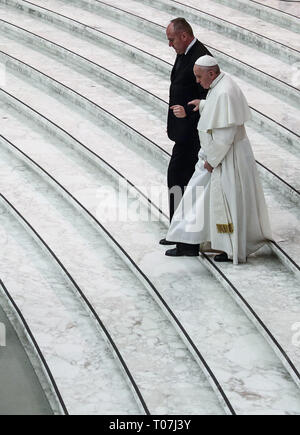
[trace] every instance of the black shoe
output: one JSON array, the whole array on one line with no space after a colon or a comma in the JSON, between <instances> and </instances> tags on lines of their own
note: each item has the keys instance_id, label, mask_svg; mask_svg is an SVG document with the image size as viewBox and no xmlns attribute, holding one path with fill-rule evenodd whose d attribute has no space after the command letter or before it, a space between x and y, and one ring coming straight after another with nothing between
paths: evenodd
<instances>
[{"instance_id":1,"label":"black shoe","mask_svg":"<svg viewBox=\"0 0 300 435\"><path fill-rule=\"evenodd\" d=\"M219 262L229 262L231 261L228 257L227 253L222 253L220 254L219 254L214 257L214 261Z\"/></svg>"},{"instance_id":2,"label":"black shoe","mask_svg":"<svg viewBox=\"0 0 300 435\"><path fill-rule=\"evenodd\" d=\"M168 256L175 257L188 256L190 257L199 256L199 251L195 250L183 250L176 248L166 251L165 255Z\"/></svg>"},{"instance_id":3,"label":"black shoe","mask_svg":"<svg viewBox=\"0 0 300 435\"><path fill-rule=\"evenodd\" d=\"M171 242L167 241L164 237L164 239L160 240L159 244L162 245L163 245L167 246L176 244L176 242Z\"/></svg>"}]
</instances>

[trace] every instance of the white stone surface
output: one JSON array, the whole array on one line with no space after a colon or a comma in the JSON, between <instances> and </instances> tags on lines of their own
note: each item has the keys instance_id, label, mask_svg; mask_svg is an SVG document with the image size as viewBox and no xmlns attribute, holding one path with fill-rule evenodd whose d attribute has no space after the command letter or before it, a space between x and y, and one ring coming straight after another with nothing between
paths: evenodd
<instances>
[{"instance_id":1,"label":"white stone surface","mask_svg":"<svg viewBox=\"0 0 300 435\"><path fill-rule=\"evenodd\" d=\"M290 2L287 2L279 0L256 0L257 3L268 6L293 15L300 17L300 13L299 2L295 0L291 0Z\"/></svg>"},{"instance_id":2,"label":"white stone surface","mask_svg":"<svg viewBox=\"0 0 300 435\"><path fill-rule=\"evenodd\" d=\"M27 117L18 114L5 103L9 100L0 92L1 132L43 166L77 197L88 210L102 222L157 287L206 359L239 414L300 414L300 393L272 349L234 300L207 270L205 261L167 258L157 242L165 234L166 222L140 221L139 216L146 211L133 195L129 201L131 221L115 221L107 218L123 209L124 202L115 205L107 195L108 191L116 193L116 181L106 175L105 164L91 164L88 152L75 151L53 136L46 133L29 120L30 110L25 110ZM100 228L95 229L57 193L1 145L0 188L40 232L79 283L108 327L134 375L151 411L158 414L220 414L224 412L202 372L169 322L142 285L104 240ZM1 241L6 248L0 270L30 323L49 361L64 397L72 413L132 414L139 411L131 393L95 326L58 272L16 222L8 219L6 210L0 211ZM38 88L35 74L31 80L8 70L4 89L41 112L99 155L148 195L150 182L159 187L165 185L166 159L159 151L152 153L153 144L137 135L134 144L116 122L114 129L100 119L100 111L95 109L95 117L77 105L84 102L79 97L71 102L66 92L53 93L48 81ZM96 103L169 152L172 146L165 134L165 115L146 104L148 97L133 95L123 85L115 87L88 74L83 70L15 40L2 36L0 49L47 73ZM256 311L299 369L300 365L299 349L293 345L291 327L299 318L299 279L267 251L260 251L244 266L221 265L221 269ZM167 76L146 65L126 59L121 43L119 54L68 32L7 7L0 3L1 17L67 47L118 74L167 101L169 81ZM163 28L157 27L156 35L148 36L114 20L78 9L71 2L34 0L36 3L72 17L134 45L171 64L175 55L162 38ZM300 241L299 210L272 181L264 184L276 238L294 260L298 263ZM295 187L299 189L299 155L296 149L275 143L260 130L248 129L257 157L275 172ZM291 78L284 63L228 38L195 26L200 39L291 84ZM238 77L239 82L252 106L299 134L299 111ZM121 5L115 0L106 1L165 26L173 16L136 1L128 0ZM232 17L255 31L253 18L234 11ZM275 37L293 47L297 40L287 41L292 32L285 31ZM270 24L257 22L259 30L271 35L275 28ZM219 15L221 6L205 0L206 6ZM160 207L167 213L166 194ZM42 310L40 304L41 290L43 297Z\"/></svg>"},{"instance_id":3,"label":"white stone surface","mask_svg":"<svg viewBox=\"0 0 300 435\"><path fill-rule=\"evenodd\" d=\"M296 155L291 152L292 150L286 149L282 150L277 144L267 138L262 132L260 134L254 130L249 128L250 137L258 158L271 169L293 186L299 189L299 180L298 173L294 171L298 167ZM90 46L88 42L80 40L71 35L66 36L66 33L59 30L53 31L53 28L44 24L42 25L36 20L27 18L22 25L35 31L35 32L53 40L59 43L63 42L64 45L89 58L92 61L99 62L103 65L116 73L120 73L120 58L98 47L89 53L88 50ZM155 92L157 96L167 100L166 92L163 94L160 89L157 89L157 84L164 87L165 92L168 88L168 83L166 79L157 74L155 75L146 70L141 68L125 59L122 59L122 76L135 83L140 83L145 88ZM17 15L13 15L8 17L12 22L17 20ZM3 45L8 47L14 43L4 40ZM121 109L123 115L124 111L120 105L119 109ZM164 126L159 133L164 132ZM272 153L267 152L272 148ZM253 92L258 92L254 88ZM162 139L166 139L165 134ZM144 108L151 110L151 108Z\"/></svg>"},{"instance_id":4,"label":"white stone surface","mask_svg":"<svg viewBox=\"0 0 300 435\"><path fill-rule=\"evenodd\" d=\"M291 109L289 105L280 101L276 98L271 96L270 94L260 90L255 86L248 83L238 78L238 82L246 94L251 105L256 109L263 113L267 114L276 121L296 132L298 131L298 111L295 111L295 108ZM140 47L146 50L150 50L154 45L156 50L156 54L171 62L173 61L173 51L168 48L166 43L155 41L155 44L152 43L148 40L153 38L143 36L143 45ZM141 34L128 29L125 31L123 25L123 31L121 25L114 24L113 28L119 32L116 36L121 37L126 33L127 40L131 33L133 38L129 42L137 44L137 40L141 39ZM84 22L95 25L95 15L87 12L81 13L80 10L80 19L83 19L87 14L87 17ZM75 18L79 18L75 13L76 9L73 7L64 11L64 13L69 14ZM107 28L103 29L109 32L109 27L111 27L111 21L101 17L101 25L107 23ZM155 87L157 87L157 83L160 83L165 90L169 87L160 80L155 82ZM35 25L40 33L43 24L39 24L35 21ZM276 61L273 59L269 59L268 63L273 67ZM63 39L63 45L64 44L71 38L65 36ZM126 76L128 67L124 61L126 66L123 70ZM44 35L49 35L49 30L44 29ZM148 87L149 85L144 81L143 87ZM34 25L34 20L31 20L30 26ZM281 69L286 71L286 67L282 65ZM146 72L145 77L151 79ZM160 15L156 12L158 16L157 19L160 20ZM139 81L139 79L136 75L135 80ZM9 18L13 21L13 16ZM120 71L119 67L116 71ZM278 76L278 72L276 72L276 76ZM257 58L257 52L255 51ZM165 96L164 99L168 99ZM86 21L88 19L91 21ZM245 47L243 49L245 52Z\"/></svg>"},{"instance_id":5,"label":"white stone surface","mask_svg":"<svg viewBox=\"0 0 300 435\"><path fill-rule=\"evenodd\" d=\"M126 147L121 154L114 155L114 159L112 161L111 150L111 143L107 151L102 147L100 154L112 162L124 173L136 184L141 184L141 182L144 178L145 170L149 175L150 167L146 167L142 160L137 163L138 155L135 154L134 158L129 158L129 161L135 162L135 165L131 167L129 166L126 172L126 167L127 157L124 161L124 156L129 153L129 157L132 151L126 151ZM60 123L59 116L53 117L53 112L60 113L63 109L65 113L65 119L72 119L72 112L67 118L68 109L61 107L56 101L55 106L53 106L54 102L50 99L37 91L35 91L29 87L22 86L22 82L20 82L19 89L22 89L22 94L16 94L21 98L26 100L45 113L47 106L50 117ZM163 174L158 172L153 172L152 168L152 178L163 183ZM84 141L86 140L84 131L86 129L82 129L83 134L79 135L79 138ZM14 83L15 91L18 81L15 77L14 80L10 80L10 83ZM72 123L68 124L63 123L63 126L68 129L72 128ZM278 212L274 217L274 223L280 224L280 220L276 219ZM120 167L120 155L123 154L123 163ZM89 147L93 142L92 137L88 138ZM75 123L80 126L82 122L88 122L86 121L82 120ZM100 151L96 144L93 149L98 152ZM51 107L55 107L57 109L51 111ZM116 150L119 148L120 144L116 146ZM79 131L75 130L77 136ZM97 138L99 139L99 133L97 133ZM144 189L145 193L147 193L145 187ZM282 202L277 201L279 205ZM106 143L105 139L102 144ZM138 170L142 168L142 172ZM38 101L40 103L36 105ZM166 205L164 207L166 211ZM27 99L31 96L29 100ZM89 128L90 132L91 128Z\"/></svg>"},{"instance_id":6,"label":"white stone surface","mask_svg":"<svg viewBox=\"0 0 300 435\"><path fill-rule=\"evenodd\" d=\"M66 282L20 225L1 203L0 210L1 227L5 234L5 242L1 238L0 265L0 273L14 299L21 310L32 331L53 374L70 414L111 414L117 411L123 414L135 414L140 412L130 391L106 344L102 339L97 329ZM12 198L16 207L22 202L27 202L27 206L38 216L38 212L29 196L23 195L18 201L18 193L16 189ZM5 195L13 186L13 180L7 184L7 175L1 168L1 191ZM26 168L19 163L10 161L11 167L5 167L16 175L26 174ZM1 148L1 167L5 166L6 159ZM21 182L30 184L30 180L25 178ZM42 218L50 221L50 214ZM32 186L34 192L39 186ZM41 200L36 208L41 207ZM7 189L3 188L4 181Z\"/></svg>"},{"instance_id":7,"label":"white stone surface","mask_svg":"<svg viewBox=\"0 0 300 435\"><path fill-rule=\"evenodd\" d=\"M101 14L92 13L84 9L78 8L76 4L72 4L59 0L51 0L51 8L48 4L48 9L78 21L107 33L119 39L127 41L133 45L143 49L156 56L165 59L164 55L158 43L157 45L157 39L161 41L165 39L165 28L174 16L162 10L157 10L146 5L142 5L132 0L127 1L121 6L125 10L132 11L140 16L157 24L155 32L156 34L156 43L150 42L152 38L149 33L138 31L133 28L125 20L121 24L119 18L109 19ZM196 37L209 47L218 49L253 66L279 78L289 83L292 83L292 78L286 67L286 63L264 53L260 52L255 49L244 45L224 35L220 36L219 34L195 24L193 26ZM42 7L46 5L43 0L37 0L33 3ZM173 63L174 57L173 52L169 50L168 60ZM147 32L147 24L145 21L144 26Z\"/></svg>"},{"instance_id":8,"label":"white stone surface","mask_svg":"<svg viewBox=\"0 0 300 435\"><path fill-rule=\"evenodd\" d=\"M255 48L241 43L227 36L225 32L222 35L197 24L193 23L193 26L196 37L209 47L218 49L264 71L269 72L272 76L276 70L276 76L280 77L289 83L291 80L286 70L286 63L278 60L272 56L259 51ZM99 12L99 14L91 13L85 8L77 7L64 0L54 0L51 4L51 10L62 10L66 15L75 19L80 17L80 21L84 21L85 23L96 27L103 31L107 29L109 34L120 35L127 38L131 35L135 36L136 45L141 43L141 38L146 45L148 37L140 32L135 30L135 35L132 33L133 29L129 31L122 31L122 27L130 27L126 21L120 23L119 19L115 18L114 23L114 28L112 31L110 23L113 20ZM127 0L121 7L122 9L159 25L163 27L159 30L158 37L161 41L164 34L164 29L175 15L164 11L162 7L156 9L140 2L141 1ZM148 45L147 51L157 53L160 47ZM120 7L117 0L109 0L107 3L113 6ZM212 5L220 10L224 6L217 5L212 2ZM42 0L36 0L35 4L41 5ZM292 36L297 42L297 36L293 32ZM146 30L148 24L144 23ZM162 57L160 53L158 57Z\"/></svg>"},{"instance_id":9,"label":"white stone surface","mask_svg":"<svg viewBox=\"0 0 300 435\"><path fill-rule=\"evenodd\" d=\"M213 369L237 411L242 414L265 412L299 412L297 408L298 398L297 391L292 382L288 381L280 364L259 334L232 300L196 260L181 259L174 271L174 260L163 256L157 241L164 233L162 224L137 222L138 216L134 217L139 211L134 202L130 210L133 222L110 222L107 218L105 198L99 188L100 181L109 187L109 180L90 166L85 164L68 150L64 151L60 143L53 149L48 142L42 153L33 146L34 140L28 128L25 136L27 140L16 138L17 142L72 192L93 214L99 218L112 233L159 289L175 312ZM42 206L33 217L30 211L36 196L27 191L30 196L31 207L29 211L20 199L21 208L40 231L45 235L71 272L91 296L98 292L99 272L100 265L99 258L103 257L103 246L99 256L93 260L92 247L88 243L87 229L81 228L81 241L76 249L75 241L79 238L75 234L71 235L69 222L60 222L61 232L56 230L55 234L51 234L51 228L57 228L54 218L52 202L54 198L49 190L51 200L47 207L47 224L43 218L44 211ZM193 395L192 391L186 389L187 382L182 378L183 384L175 382L175 378L171 378L168 388L164 377L164 392L183 387L190 400ZM119 318L125 316L123 309L116 309L114 299L108 310ZM134 339L134 343L130 345L131 353L139 338L125 329L121 328L127 343L128 335ZM286 391L286 404L278 403L278 389ZM182 362L173 365L176 373L186 373ZM147 322L145 314L150 309L143 311L142 322L152 325L151 330L157 322ZM108 272L106 268L101 278L108 284ZM160 412L167 412L160 399ZM62 206L55 202L56 208L63 212ZM193 405L189 402L189 413L193 413ZM243 353L235 351L242 345L244 349ZM140 380L146 391L145 377ZM139 364L133 366L137 376ZM84 250L85 254L84 259L78 254ZM134 358L141 347L137 346ZM70 250L73 254L71 262L69 256ZM176 402L177 410L182 401ZM255 380L259 374L260 384ZM153 398L155 404L158 390ZM98 307L97 300L93 299L94 304ZM109 203L111 213L113 204ZM71 220L70 211L66 211ZM172 398L168 397L169 406ZM24 175L29 178L27 170ZM23 193L24 184L20 189ZM212 342L218 343L217 348ZM15 180L14 191L17 187ZM19 124L18 132L22 128ZM231 373L235 373L234 380ZM266 405L266 401L273 403Z\"/></svg>"},{"instance_id":10,"label":"white stone surface","mask_svg":"<svg viewBox=\"0 0 300 435\"><path fill-rule=\"evenodd\" d=\"M24 180L12 176L10 186L1 185L1 189L9 198L19 195L18 207L47 242L83 290L111 334L134 376L152 414L187 414L221 414L222 410L203 375L175 331L138 281L95 231L91 228L57 195L52 193L51 188L32 175L21 163L12 158L12 165L8 171L13 170L14 164L21 165L21 174L24 170ZM51 143L47 137L33 132L15 121L20 136L14 139L28 153L68 187L72 187L72 191L80 200L83 195L85 201L92 201L98 208L102 199L100 194L102 184L110 186L105 178L97 176L97 170L84 162L77 161L78 157L58 143ZM102 413L113 412L115 405L108 401ZM100 399L95 396L93 402L95 412ZM4 151L2 160L5 165L5 155L9 161L9 155ZM177 366L182 368L179 380ZM28 199L24 202L26 195Z\"/></svg>"},{"instance_id":11,"label":"white stone surface","mask_svg":"<svg viewBox=\"0 0 300 435\"><path fill-rule=\"evenodd\" d=\"M110 111L119 116L130 125L144 134L154 141L157 142L166 149L170 149L170 146L166 145L166 137L164 133L164 124L135 103L131 102L120 95L113 92L109 87L105 87L98 83L93 82L90 78L83 76L72 69L66 67L58 63L53 59L48 59L45 65L46 59L40 54L27 48L20 47L18 43L12 42L10 46L12 51L26 61L30 60L33 65L40 68L46 73L53 74L68 86L72 85L78 91L86 97L93 100ZM276 190L266 186L266 192L276 241L280 242L285 249L288 249L289 254L297 264L300 247L299 213L298 208L293 204L288 203L278 195ZM17 86L19 98L23 101L22 93L27 93L31 99L39 100L35 91L30 91L30 87L19 84L17 80L8 78L6 89L15 93ZM42 98L39 102L45 106L46 99ZM283 218L288 225L283 227L281 224ZM127 107L124 112L124 105ZM153 166L157 166L156 161ZM99 89L98 93L95 89Z\"/></svg>"},{"instance_id":12,"label":"white stone surface","mask_svg":"<svg viewBox=\"0 0 300 435\"><path fill-rule=\"evenodd\" d=\"M295 49L299 51L300 47L299 35L296 34L286 29L280 29L280 33L277 26L262 20L227 6L218 4L210 0L192 0L185 0L184 2L186 6L191 6L202 11L213 15L242 27L283 44ZM107 0L110 2L115 0Z\"/></svg>"}]
</instances>

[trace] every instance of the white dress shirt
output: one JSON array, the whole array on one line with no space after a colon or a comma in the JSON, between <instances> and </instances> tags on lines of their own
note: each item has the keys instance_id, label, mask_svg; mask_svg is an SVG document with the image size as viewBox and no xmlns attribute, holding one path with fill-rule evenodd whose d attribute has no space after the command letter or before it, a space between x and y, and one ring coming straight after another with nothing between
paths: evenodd
<instances>
[{"instance_id":1,"label":"white dress shirt","mask_svg":"<svg viewBox=\"0 0 300 435\"><path fill-rule=\"evenodd\" d=\"M193 40L187 48L185 52L185 54L186 56L189 51L193 46L196 42L197 40L195 37Z\"/></svg>"}]
</instances>

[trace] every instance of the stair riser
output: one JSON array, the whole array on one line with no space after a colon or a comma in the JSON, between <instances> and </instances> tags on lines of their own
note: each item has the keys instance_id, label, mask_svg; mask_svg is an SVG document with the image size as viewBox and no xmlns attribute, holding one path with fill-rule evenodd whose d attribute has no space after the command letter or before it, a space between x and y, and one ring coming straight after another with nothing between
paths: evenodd
<instances>
[{"instance_id":1,"label":"stair riser","mask_svg":"<svg viewBox=\"0 0 300 435\"><path fill-rule=\"evenodd\" d=\"M281 84L281 82L269 80L267 75L258 73L257 77L255 73L249 72L248 67L237 61L228 61L228 57L223 54L223 60L225 68L230 72L241 74L245 77L245 80L255 80L255 83L268 86L262 89L272 92L277 96L283 96L283 99L288 98L288 102L297 105L299 100L299 91L291 91L291 87ZM288 147L293 146L296 150L300 150L300 142L298 137L262 114L253 110L253 127L259 131L263 131L271 136L274 140L283 144ZM91 33L89 29L83 26L71 25L68 19L57 18L54 14L46 12L41 14L39 9L35 8L34 13L57 25L57 24L72 31L76 30L81 35ZM150 65L158 71L163 72L169 77L172 67L156 58L143 53L140 57L139 62L141 61L143 65ZM127 45L125 52L123 53L126 44L118 45L117 43L118 51L130 58ZM90 36L94 42L99 37L96 31L92 31ZM19 3L14 0L5 0L15 5ZM132 52L132 57L138 60L136 53ZM24 7L24 10L29 11L29 8ZM151 105L155 100L150 100Z\"/></svg>"},{"instance_id":2,"label":"stair riser","mask_svg":"<svg viewBox=\"0 0 300 435\"><path fill-rule=\"evenodd\" d=\"M225 22L218 18L206 14L200 11L194 11L187 6L170 2L166 0L143 0L147 5L161 9L175 16L184 16L189 21L200 26L221 34L256 49L292 65L300 60L300 55L294 50L279 43L263 37L245 29L237 26L228 22ZM91 0L75 0L82 4L87 4L91 2ZM99 7L101 11L105 12L101 5Z\"/></svg>"},{"instance_id":3,"label":"stair riser","mask_svg":"<svg viewBox=\"0 0 300 435\"><path fill-rule=\"evenodd\" d=\"M291 31L298 33L300 33L300 25L298 19L266 6L262 4L260 5L256 3L245 0L212 0L217 3L225 5L249 14L258 18L279 26Z\"/></svg>"},{"instance_id":4,"label":"stair riser","mask_svg":"<svg viewBox=\"0 0 300 435\"><path fill-rule=\"evenodd\" d=\"M110 132L117 132L117 138L125 139L129 146L134 146L135 150L139 152L141 148L146 152L149 157L156 160L162 171L165 172L169 162L170 155L158 147L153 143L121 122L121 121L107 113L90 101L77 94L71 90L54 81L22 63L0 53L0 59L6 60L6 66L13 71L17 72L31 80L39 83L44 87L53 91L65 100L75 105L94 117L109 129ZM260 171L267 182L279 189L282 194L287 195L294 203L299 204L299 196L262 167L259 167Z\"/></svg>"},{"instance_id":5,"label":"stair riser","mask_svg":"<svg viewBox=\"0 0 300 435\"><path fill-rule=\"evenodd\" d=\"M228 283L209 263L204 260L199 260L204 263L204 265L210 269L213 274L221 283L244 311L249 319L253 322L258 329L267 340L275 352L291 375L295 382L299 385L299 381L295 374L288 364L286 360L274 344L274 343L261 325L245 305L236 294ZM118 174L95 157L91 157L90 153L86 150L82 150L83 155L87 158L92 160L98 166L100 170L109 175L117 181ZM163 310L165 308L152 290L148 283L142 279L143 284L147 287ZM136 274L136 270L126 256L122 256L123 259L127 265ZM60 137L61 132L55 132L56 129L51 125L49 131L53 130L53 134ZM71 146L75 149L78 148L78 144L69 141ZM143 204L145 207L149 207L147 200L143 199ZM167 230L168 226L168 220L164 218L164 223ZM287 264L285 257L284 259L287 267L291 268L291 264ZM23 108L17 104L16 109L19 110ZM136 199L141 200L137 193ZM189 342L185 342L189 347ZM192 354L194 350L190 348ZM108 237L107 242L111 241ZM42 123L45 125L48 123L44 122ZM91 223L96 223L91 220ZM142 277L137 275L140 279ZM176 326L175 322L174 326Z\"/></svg>"},{"instance_id":6,"label":"stair riser","mask_svg":"<svg viewBox=\"0 0 300 435\"><path fill-rule=\"evenodd\" d=\"M129 127L121 121L102 109L91 101L81 96L70 89L63 86L59 83L20 62L0 52L0 61L4 62L9 70L26 78L53 93L59 98L73 105L86 113L95 121L101 125L107 130L118 138L121 138L141 153L141 149L152 158L155 158L163 170L169 159L169 155L142 135ZM153 145L149 147L149 142Z\"/></svg>"}]
</instances>

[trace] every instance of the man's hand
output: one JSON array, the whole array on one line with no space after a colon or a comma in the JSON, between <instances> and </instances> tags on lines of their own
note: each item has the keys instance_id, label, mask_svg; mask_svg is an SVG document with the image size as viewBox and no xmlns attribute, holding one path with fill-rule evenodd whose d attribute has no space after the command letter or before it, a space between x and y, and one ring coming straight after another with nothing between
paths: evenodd
<instances>
[{"instance_id":1,"label":"man's hand","mask_svg":"<svg viewBox=\"0 0 300 435\"><path fill-rule=\"evenodd\" d=\"M204 167L208 172L212 173L214 169L207 161L205 161L204 166Z\"/></svg>"},{"instance_id":2,"label":"man's hand","mask_svg":"<svg viewBox=\"0 0 300 435\"><path fill-rule=\"evenodd\" d=\"M199 111L199 108L201 100L197 99L191 101L187 104L189 105L193 105L196 107L192 110L195 112Z\"/></svg>"},{"instance_id":3,"label":"man's hand","mask_svg":"<svg viewBox=\"0 0 300 435\"><path fill-rule=\"evenodd\" d=\"M179 105L173 105L175 106L171 106L170 109L173 110L174 115L178 118L186 118L187 116L186 112L184 107Z\"/></svg>"}]
</instances>

